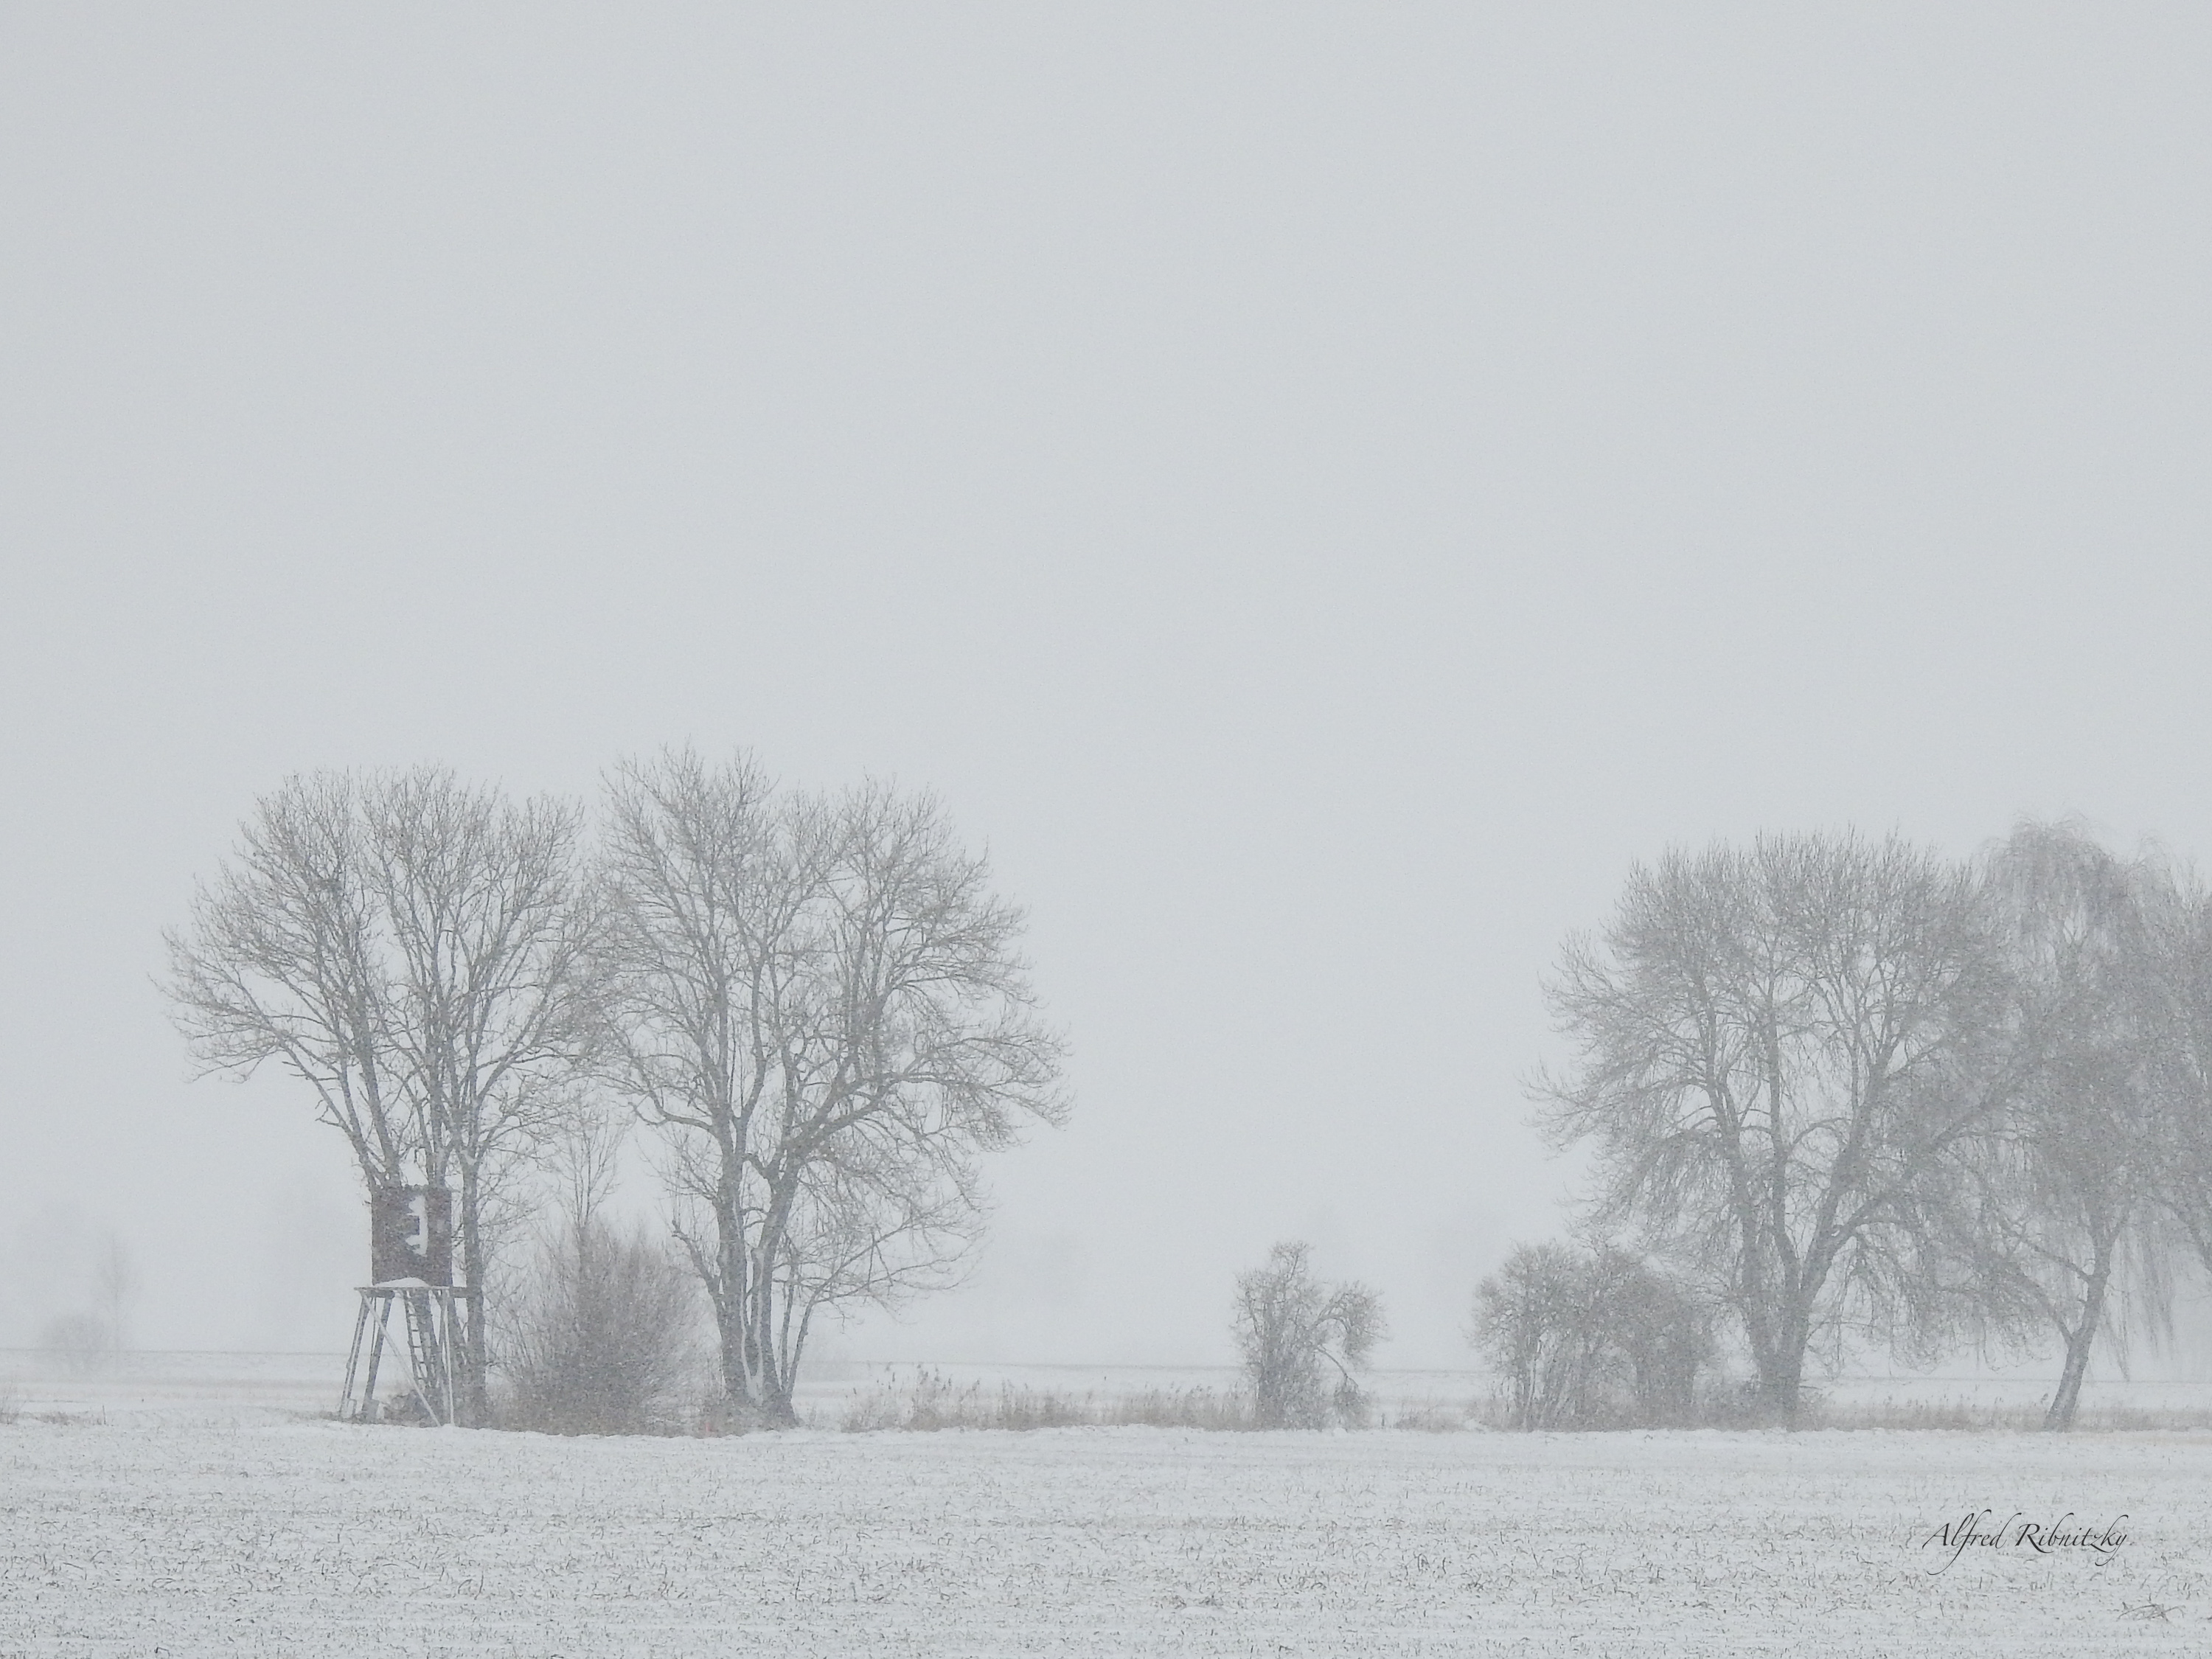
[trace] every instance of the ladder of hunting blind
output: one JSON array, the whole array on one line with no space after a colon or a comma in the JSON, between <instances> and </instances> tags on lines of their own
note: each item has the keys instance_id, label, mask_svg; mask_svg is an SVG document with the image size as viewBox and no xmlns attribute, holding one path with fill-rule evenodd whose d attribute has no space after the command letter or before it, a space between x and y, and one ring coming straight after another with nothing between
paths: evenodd
<instances>
[{"instance_id":1,"label":"ladder of hunting blind","mask_svg":"<svg viewBox=\"0 0 2212 1659\"><path fill-rule=\"evenodd\" d=\"M434 1420L441 1424L452 1424L454 1417L450 1358L447 1350L451 1337L450 1298L442 1310L433 1304L434 1291L427 1290L403 1294L413 1386L417 1399ZM442 1322L438 1316L441 1310L449 1316Z\"/></svg>"}]
</instances>

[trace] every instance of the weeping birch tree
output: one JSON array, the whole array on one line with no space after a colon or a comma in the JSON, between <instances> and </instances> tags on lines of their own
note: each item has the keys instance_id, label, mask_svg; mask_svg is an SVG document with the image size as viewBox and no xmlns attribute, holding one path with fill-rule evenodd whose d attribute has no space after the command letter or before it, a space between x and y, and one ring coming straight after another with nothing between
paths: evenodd
<instances>
[{"instance_id":1,"label":"weeping birch tree","mask_svg":"<svg viewBox=\"0 0 2212 1659\"><path fill-rule=\"evenodd\" d=\"M2149 862L2121 860L2074 825L2022 823L1989 858L1985 874L2002 963L2001 993L1984 1048L1986 1068L2002 1078L1986 1111L1949 1147L1937 1176L1942 1198L1927 1206L1944 1243L1933 1269L1964 1303L1975 1333L2037 1348L2055 1340L2063 1359L2044 1425L2060 1431L2072 1427L2092 1356L2100 1339L2125 1344L2130 1313L2158 1327L2167 1308L2155 1090L2166 1032L2160 1019L2150 919L2160 905L2162 876Z\"/></svg>"},{"instance_id":2,"label":"weeping birch tree","mask_svg":"<svg viewBox=\"0 0 2212 1659\"><path fill-rule=\"evenodd\" d=\"M665 1173L679 1202L679 1231L714 1307L726 1407L738 1419L789 1422L798 1366L816 1316L841 1304L889 1304L948 1279L972 1238L980 1211L978 1157L1013 1142L1024 1121L1062 1121L1060 1043L1040 1023L1018 945L1022 913L989 891L986 863L959 848L935 800L871 785L833 797L779 792L748 758L713 768L686 752L619 767L610 786L601 860L606 924L599 960L602 1074L665 1139Z\"/></svg>"},{"instance_id":3,"label":"weeping birch tree","mask_svg":"<svg viewBox=\"0 0 2212 1659\"><path fill-rule=\"evenodd\" d=\"M2160 1212L2191 1249L2203 1272L2212 1277L2212 893L2192 876L2169 873L2146 889L2143 916L2160 1036L2151 1077L2151 1162Z\"/></svg>"}]
</instances>

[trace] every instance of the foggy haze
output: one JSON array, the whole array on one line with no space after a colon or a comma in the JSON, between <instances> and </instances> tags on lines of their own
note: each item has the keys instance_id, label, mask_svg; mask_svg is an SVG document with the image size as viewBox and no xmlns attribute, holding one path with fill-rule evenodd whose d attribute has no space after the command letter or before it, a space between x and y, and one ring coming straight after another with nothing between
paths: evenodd
<instances>
[{"instance_id":1,"label":"foggy haze","mask_svg":"<svg viewBox=\"0 0 2212 1659\"><path fill-rule=\"evenodd\" d=\"M127 1328L146 1347L339 1347L367 1235L346 1148L287 1079L195 1082L154 984L161 945L255 800L295 772L440 762L513 790L595 796L608 765L675 743L824 787L874 775L934 790L1031 919L1025 947L1050 1020L1070 1036L1073 1117L990 1163L996 1216L969 1287L820 1338L824 1354L1036 1362L1225 1363L1230 1282L1285 1238L1389 1298L1383 1365L1464 1365L1470 1295L1514 1243L1555 1235L1574 1173L1532 1130L1522 1080L1556 1049L1538 988L1566 933L1601 921L1632 861L1714 837L1854 825L1969 853L2025 813L2085 813L2116 845L2212 850L2205 650L2210 21L2153 9L1856 8L1828 15L1415 7L1383 12L988 8L792 15L10 11L0 23L0 677L9 800L0 861L0 1346L77 1306L111 1234L137 1264Z\"/></svg>"}]
</instances>

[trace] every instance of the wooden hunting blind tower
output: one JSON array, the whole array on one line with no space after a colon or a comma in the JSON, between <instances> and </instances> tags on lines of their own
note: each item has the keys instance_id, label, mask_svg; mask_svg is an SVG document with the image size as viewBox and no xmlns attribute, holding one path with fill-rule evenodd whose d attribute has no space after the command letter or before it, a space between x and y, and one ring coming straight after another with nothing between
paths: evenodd
<instances>
[{"instance_id":1,"label":"wooden hunting blind tower","mask_svg":"<svg viewBox=\"0 0 2212 1659\"><path fill-rule=\"evenodd\" d=\"M442 1186L393 1186L376 1189L371 1200L371 1284L359 1287L360 1304L340 1408L342 1420L366 1422L377 1420L376 1382L394 1303L404 1315L413 1401L425 1419L446 1425L455 1421L455 1343L459 1329L454 1300L480 1293L476 1286L453 1285L452 1192Z\"/></svg>"}]
</instances>

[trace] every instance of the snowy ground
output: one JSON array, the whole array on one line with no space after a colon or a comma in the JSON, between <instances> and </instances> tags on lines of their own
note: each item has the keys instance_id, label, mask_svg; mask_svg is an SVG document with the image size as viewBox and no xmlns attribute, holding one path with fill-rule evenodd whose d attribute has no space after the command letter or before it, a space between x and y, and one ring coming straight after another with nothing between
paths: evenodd
<instances>
[{"instance_id":1,"label":"snowy ground","mask_svg":"<svg viewBox=\"0 0 2212 1659\"><path fill-rule=\"evenodd\" d=\"M0 1655L455 1655L1543 1654L2185 1654L2212 1648L2212 1436L2164 1433L2077 1436L1880 1432L1533 1437L1488 1434L1235 1435L1128 1429L890 1436L817 1431L725 1440L574 1440L460 1431L351 1428L295 1416L278 1397L315 1379L307 1365L210 1362L193 1399L163 1401L156 1381L108 1378L106 1404L0 1427ZM1980 1509L2050 1522L2065 1513L2126 1534L2104 1567L2086 1550L1970 1547L1947 1568L1935 1529Z\"/></svg>"}]
</instances>

